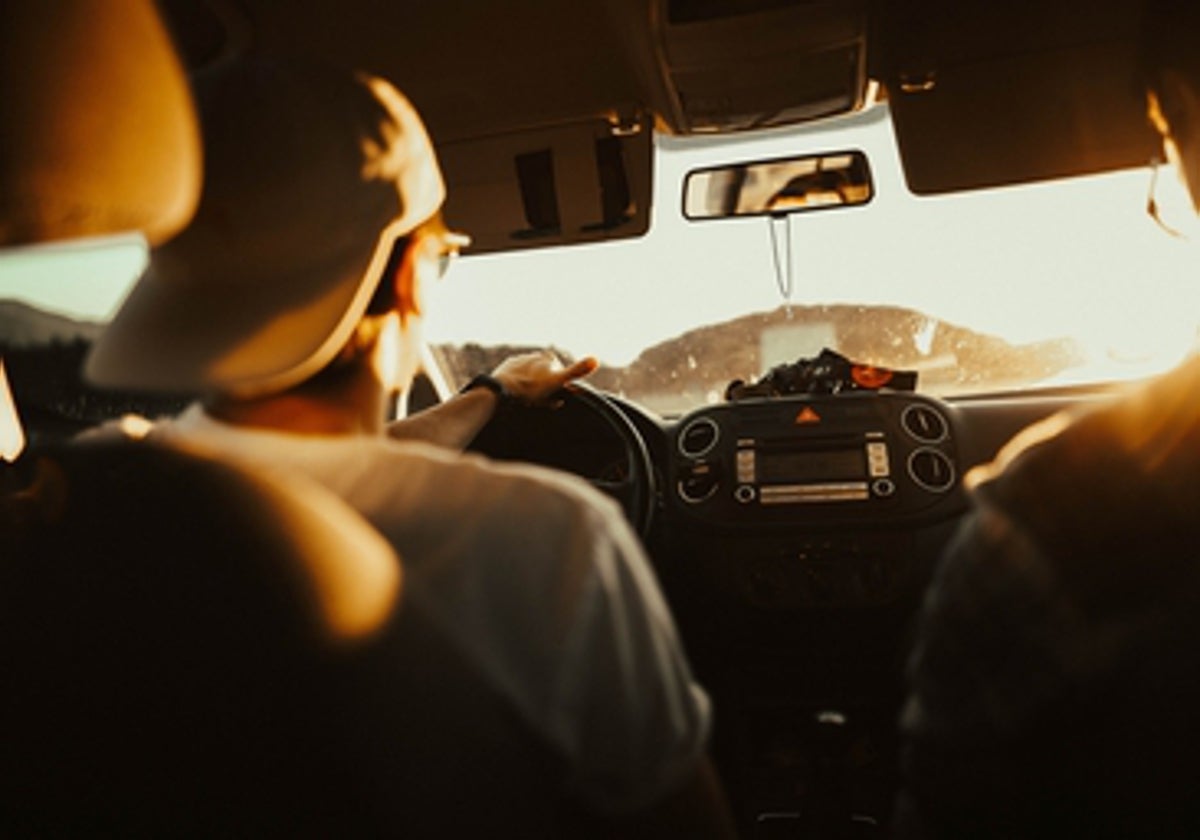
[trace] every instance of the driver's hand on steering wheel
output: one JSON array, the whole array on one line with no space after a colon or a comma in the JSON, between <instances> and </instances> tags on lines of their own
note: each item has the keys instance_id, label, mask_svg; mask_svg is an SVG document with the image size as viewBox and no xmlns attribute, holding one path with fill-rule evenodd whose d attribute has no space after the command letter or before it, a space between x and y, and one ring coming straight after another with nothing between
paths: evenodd
<instances>
[{"instance_id":1,"label":"driver's hand on steering wheel","mask_svg":"<svg viewBox=\"0 0 1200 840\"><path fill-rule=\"evenodd\" d=\"M515 355L508 358L495 368L491 375L502 384L508 394L520 403L531 405L548 405L554 402L554 395L571 382L591 373L599 366L597 359L589 356L575 362L566 368L552 351L541 351Z\"/></svg>"}]
</instances>

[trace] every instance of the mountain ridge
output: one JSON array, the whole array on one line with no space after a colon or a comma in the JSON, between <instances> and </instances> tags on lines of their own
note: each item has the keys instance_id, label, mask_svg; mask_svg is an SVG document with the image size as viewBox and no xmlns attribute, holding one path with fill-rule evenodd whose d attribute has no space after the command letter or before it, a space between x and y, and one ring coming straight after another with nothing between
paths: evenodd
<instances>
[{"instance_id":1,"label":"mountain ridge","mask_svg":"<svg viewBox=\"0 0 1200 840\"><path fill-rule=\"evenodd\" d=\"M93 342L102 332L104 325L98 322L78 319L46 310L15 299L0 300L0 346L21 347L55 343L71 343L78 340Z\"/></svg>"}]
</instances>

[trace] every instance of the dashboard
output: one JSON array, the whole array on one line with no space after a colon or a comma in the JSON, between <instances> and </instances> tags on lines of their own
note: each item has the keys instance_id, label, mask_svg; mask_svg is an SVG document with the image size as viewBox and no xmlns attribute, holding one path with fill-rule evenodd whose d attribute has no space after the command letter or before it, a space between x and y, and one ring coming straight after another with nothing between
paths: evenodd
<instances>
[{"instance_id":1,"label":"dashboard","mask_svg":"<svg viewBox=\"0 0 1200 840\"><path fill-rule=\"evenodd\" d=\"M751 399L705 406L678 418L663 419L612 395L606 403L634 428L648 461L654 515L640 531L698 679L712 696L715 712L713 754L744 832L779 830L786 837L820 824L844 825L847 816L865 825L886 826L898 781L896 720L904 693L904 671L915 616L938 559L970 505L962 478L1025 425L1103 395L1079 392L949 401L912 393L882 391ZM526 459L574 472L604 490L637 474L636 460L610 422L580 402L569 400L557 411L531 409L493 423L472 446L494 457Z\"/></svg>"}]
</instances>

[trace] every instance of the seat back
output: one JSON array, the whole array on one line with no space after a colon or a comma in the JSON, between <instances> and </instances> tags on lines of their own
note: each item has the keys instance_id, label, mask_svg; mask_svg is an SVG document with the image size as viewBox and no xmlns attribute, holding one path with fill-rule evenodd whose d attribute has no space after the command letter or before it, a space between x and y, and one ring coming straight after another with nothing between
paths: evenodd
<instances>
[{"instance_id":1,"label":"seat back","mask_svg":"<svg viewBox=\"0 0 1200 840\"><path fill-rule=\"evenodd\" d=\"M75 834L101 829L121 834L336 833L485 833L520 826L524 836L558 836L570 812L553 793L562 768L416 603L405 603L396 588L375 599L347 577L388 582L368 555L380 547L371 530L363 540L340 500L283 488L199 457L136 442L68 446L38 456L33 484L0 497L0 792L0 833ZM319 552L331 551L351 575L331 583ZM331 602L359 599L356 609L330 609ZM304 531L342 534L324 543Z\"/></svg>"}]
</instances>

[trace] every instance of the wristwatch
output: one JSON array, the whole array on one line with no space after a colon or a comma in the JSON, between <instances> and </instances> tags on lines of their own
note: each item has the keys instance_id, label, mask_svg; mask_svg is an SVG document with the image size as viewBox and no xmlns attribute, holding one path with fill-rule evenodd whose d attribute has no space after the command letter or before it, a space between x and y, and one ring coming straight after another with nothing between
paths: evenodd
<instances>
[{"instance_id":1,"label":"wristwatch","mask_svg":"<svg viewBox=\"0 0 1200 840\"><path fill-rule=\"evenodd\" d=\"M483 388L495 394L497 398L496 410L499 411L506 408L516 401L514 397L496 377L486 373L476 375L461 388L459 393L464 394L477 388Z\"/></svg>"}]
</instances>

